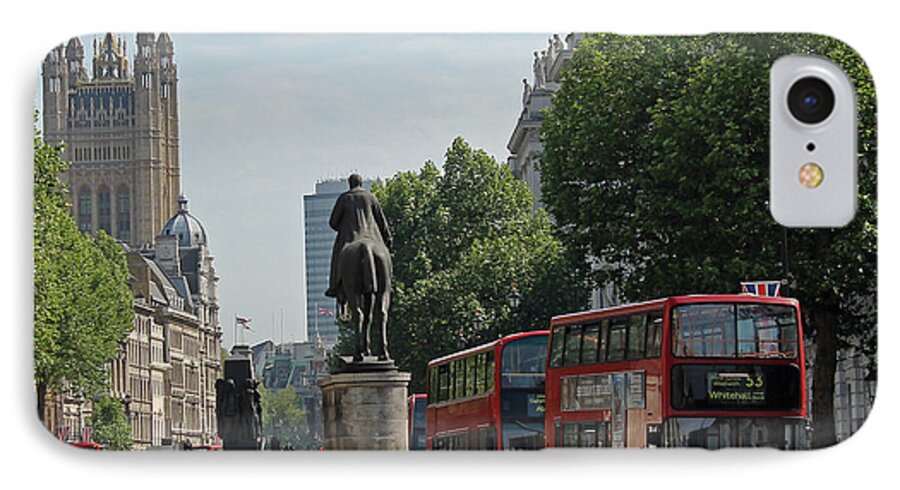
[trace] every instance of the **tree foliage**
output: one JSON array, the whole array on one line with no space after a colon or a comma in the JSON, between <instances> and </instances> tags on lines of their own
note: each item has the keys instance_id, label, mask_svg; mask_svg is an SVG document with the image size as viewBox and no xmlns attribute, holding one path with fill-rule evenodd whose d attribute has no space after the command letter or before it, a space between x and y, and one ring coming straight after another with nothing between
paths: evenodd
<instances>
[{"instance_id":1,"label":"tree foliage","mask_svg":"<svg viewBox=\"0 0 900 490\"><path fill-rule=\"evenodd\" d=\"M260 384L259 388L263 413L262 433L270 446L275 440L280 449L312 449L315 443L310 436L305 412L300 405L300 401L295 391L289 387L284 389L270 391Z\"/></svg>"},{"instance_id":2,"label":"tree foliage","mask_svg":"<svg viewBox=\"0 0 900 490\"><path fill-rule=\"evenodd\" d=\"M472 148L461 138L456 138L446 153L442 171L430 160L418 171L402 172L372 190L381 202L394 236L394 286L388 327L389 349L401 368L413 372L412 391L424 391L425 370L428 360L515 332L547 328L550 316L584 307L586 300L586 289L579 269L553 234L551 224L544 212L531 213L531 197L525 185L514 178L507 168L482 150ZM521 307L514 312L507 299L514 287L522 297Z\"/></svg>"},{"instance_id":3,"label":"tree foliage","mask_svg":"<svg viewBox=\"0 0 900 490\"><path fill-rule=\"evenodd\" d=\"M124 450L131 449L133 443L130 424L127 416L120 402L104 394L93 404L93 411L88 425L92 427L92 441L112 450Z\"/></svg>"},{"instance_id":4,"label":"tree foliage","mask_svg":"<svg viewBox=\"0 0 900 490\"><path fill-rule=\"evenodd\" d=\"M548 209L565 231L564 241L583 256L596 256L609 266L597 272L597 281L613 281L627 299L635 301L677 294L736 292L740 281L782 278L783 230L768 213L768 80L770 64L785 54L806 53L827 57L843 68L855 83L860 121L859 148L859 208L855 220L843 229L793 230L788 231L789 294L799 299L806 314L805 330L815 338L815 415L817 446L833 443L832 407L835 360L841 342L854 342L874 358L876 259L875 98L871 76L859 55L835 39L809 35L715 35L692 38L597 35L583 40L542 127L545 150L542 161L543 197Z\"/></svg>"},{"instance_id":5,"label":"tree foliage","mask_svg":"<svg viewBox=\"0 0 900 490\"><path fill-rule=\"evenodd\" d=\"M131 291L127 284L128 270L124 249L102 231L95 238L79 232L69 210L66 185L59 180L59 176L69 165L60 158L61 149L45 145L37 132L34 139L34 366L38 395L38 409L42 411L43 398L48 389L54 392L89 398L101 392L108 382L105 365L115 357L122 340L132 328L134 316Z\"/></svg>"}]
</instances>

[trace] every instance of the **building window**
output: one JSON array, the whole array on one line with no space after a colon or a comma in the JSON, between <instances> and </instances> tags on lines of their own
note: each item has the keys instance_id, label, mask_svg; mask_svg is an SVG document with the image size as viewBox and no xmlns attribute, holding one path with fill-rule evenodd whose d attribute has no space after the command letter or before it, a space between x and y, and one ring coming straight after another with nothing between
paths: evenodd
<instances>
[{"instance_id":1,"label":"building window","mask_svg":"<svg viewBox=\"0 0 900 490\"><path fill-rule=\"evenodd\" d=\"M109 187L102 186L98 192L98 228L110 235L112 234L111 229L111 199Z\"/></svg>"},{"instance_id":2,"label":"building window","mask_svg":"<svg viewBox=\"0 0 900 490\"><path fill-rule=\"evenodd\" d=\"M130 225L131 221L130 210L130 193L127 187L120 187L117 192L117 239L127 242L130 240Z\"/></svg>"},{"instance_id":3,"label":"building window","mask_svg":"<svg viewBox=\"0 0 900 490\"><path fill-rule=\"evenodd\" d=\"M78 226L80 231L85 232L90 232L92 223L92 196L89 188L83 187L80 191L78 197Z\"/></svg>"}]
</instances>

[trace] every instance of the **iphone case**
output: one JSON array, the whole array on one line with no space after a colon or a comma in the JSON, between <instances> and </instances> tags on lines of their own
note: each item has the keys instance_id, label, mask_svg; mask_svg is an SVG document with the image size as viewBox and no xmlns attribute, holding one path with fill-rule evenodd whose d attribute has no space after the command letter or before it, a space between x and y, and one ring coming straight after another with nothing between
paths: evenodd
<instances>
[{"instance_id":1,"label":"iphone case","mask_svg":"<svg viewBox=\"0 0 900 490\"><path fill-rule=\"evenodd\" d=\"M832 446L856 433L872 408L876 382L876 134L874 85L868 69L856 51L834 38L810 34L714 34L699 36L555 35L230 35L104 33L73 38L52 49L42 61L35 120L34 197L34 373L38 418L53 436L71 446L100 450L298 450L302 449L479 450L624 447L764 447L804 449ZM787 228L776 223L769 211L769 69L783 55L824 57L842 69L853 84L857 112L857 211L843 228Z\"/></svg>"}]
</instances>

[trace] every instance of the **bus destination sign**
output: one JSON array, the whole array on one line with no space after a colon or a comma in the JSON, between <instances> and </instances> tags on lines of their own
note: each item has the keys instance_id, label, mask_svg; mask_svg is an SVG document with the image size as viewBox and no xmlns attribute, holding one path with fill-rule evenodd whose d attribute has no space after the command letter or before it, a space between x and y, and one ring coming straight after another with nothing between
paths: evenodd
<instances>
[{"instance_id":1,"label":"bus destination sign","mask_svg":"<svg viewBox=\"0 0 900 490\"><path fill-rule=\"evenodd\" d=\"M707 382L707 398L711 401L726 405L732 403L738 405L764 405L766 401L766 391L764 375L760 372L751 374L739 372L709 372Z\"/></svg>"},{"instance_id":2,"label":"bus destination sign","mask_svg":"<svg viewBox=\"0 0 900 490\"><path fill-rule=\"evenodd\" d=\"M786 365L730 365L724 364L684 364L672 366L671 405L675 410L760 410L771 411L794 410L801 406L802 382L800 371L796 366Z\"/></svg>"}]
</instances>

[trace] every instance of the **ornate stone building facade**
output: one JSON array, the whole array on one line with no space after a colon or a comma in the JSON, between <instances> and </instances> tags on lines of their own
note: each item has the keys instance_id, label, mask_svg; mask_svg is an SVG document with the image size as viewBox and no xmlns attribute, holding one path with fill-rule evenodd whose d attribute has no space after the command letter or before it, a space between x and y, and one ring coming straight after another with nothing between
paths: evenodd
<instances>
[{"instance_id":1,"label":"ornate stone building facade","mask_svg":"<svg viewBox=\"0 0 900 490\"><path fill-rule=\"evenodd\" d=\"M44 139L49 144L66 143L62 158L73 163L64 178L69 184L73 215L81 230L95 232L100 230L134 247L149 246L168 218L177 211L177 198L180 192L179 134L177 76L172 39L166 34L139 33L137 37L133 64L128 61L126 41L107 32L101 41L94 40L91 75L84 66L85 48L77 37L51 50L42 63L42 118Z\"/></svg>"},{"instance_id":2,"label":"ornate stone building facade","mask_svg":"<svg viewBox=\"0 0 900 490\"><path fill-rule=\"evenodd\" d=\"M178 292L179 303L161 307L157 315L163 329L166 346L163 353L171 368L170 388L166 393L170 398L169 410L171 415L170 430L174 444L204 445L213 443L217 429L215 406L216 402L215 382L221 375L222 332L219 317L214 257L209 251L206 233L200 221L188 212L186 199L179 197L180 210L165 224L162 232L156 239L156 248L139 252L151 264L156 265Z\"/></svg>"},{"instance_id":3,"label":"ornate stone building facade","mask_svg":"<svg viewBox=\"0 0 900 490\"><path fill-rule=\"evenodd\" d=\"M548 48L540 52L534 51L533 70L533 78L530 84L527 79L523 79L523 107L507 146L510 153L507 161L510 169L516 178L527 183L533 197L533 209L544 207L541 201L541 185L539 163L543 147L540 141L540 128L544 118L543 111L550 107L552 95L559 90L561 75L572 59L576 45L583 38L583 34L571 33L563 40L557 35L553 35L548 41Z\"/></svg>"},{"instance_id":4,"label":"ornate stone building facade","mask_svg":"<svg viewBox=\"0 0 900 490\"><path fill-rule=\"evenodd\" d=\"M109 395L122 402L131 425L135 449L163 446L185 447L212 444L216 441L215 381L221 374L221 331L214 264L202 223L187 211L187 200L180 195L180 180L177 76L172 39L166 34L137 33L133 65L128 58L126 42L108 33L94 43L90 76L84 65L85 48L77 37L53 49L42 63L43 129L45 141L51 144L65 143L63 158L72 164L63 178L68 182L74 220L83 232L103 231L121 241L126 247L135 311L134 328L123 341L118 357L108 367L110 379ZM54 406L64 439L79 440L85 437L83 429L91 413L91 401L57 398Z\"/></svg>"},{"instance_id":5,"label":"ornate stone building facade","mask_svg":"<svg viewBox=\"0 0 900 490\"><path fill-rule=\"evenodd\" d=\"M185 448L216 444L217 434L215 380L221 377L222 330L220 325L214 259L208 248L206 233L201 224L187 209L187 200L181 197L179 210L166 224L156 238L157 248L127 249L127 257L135 314L133 329L122 342L117 358L108 365L109 381L108 395L121 402L130 421L134 450L161 447ZM86 440L84 430L92 413L91 401L57 396L52 401L49 429L66 441Z\"/></svg>"},{"instance_id":6,"label":"ornate stone building facade","mask_svg":"<svg viewBox=\"0 0 900 490\"><path fill-rule=\"evenodd\" d=\"M509 167L515 178L526 183L533 198L533 211L543 207L541 185L540 161L543 151L543 145L540 140L540 129L544 119L544 111L550 108L553 94L561 89L561 76L570 64L578 43L585 37L582 33L570 33L562 40L559 35L554 34L548 41L547 49L533 52L533 77L530 84L527 78L523 80L523 107L507 145L510 155L507 161ZM591 290L591 307L595 309L613 306L619 302L614 284L608 284ZM600 268L604 266L600 261L590 257L589 261L592 268Z\"/></svg>"}]
</instances>

